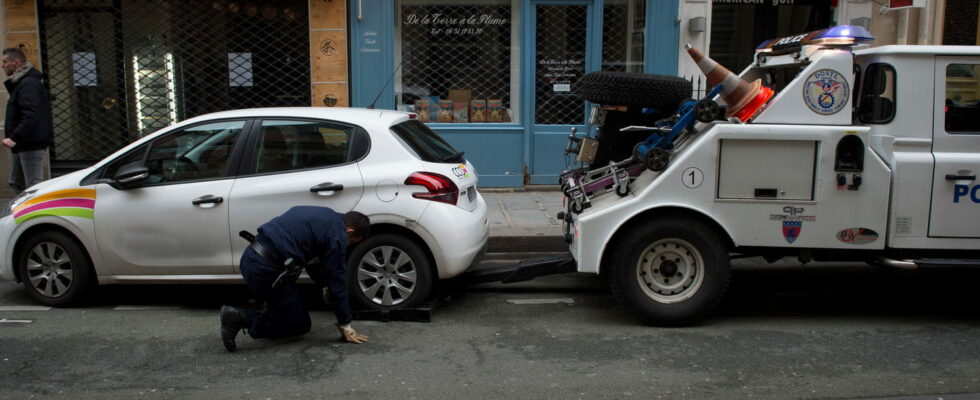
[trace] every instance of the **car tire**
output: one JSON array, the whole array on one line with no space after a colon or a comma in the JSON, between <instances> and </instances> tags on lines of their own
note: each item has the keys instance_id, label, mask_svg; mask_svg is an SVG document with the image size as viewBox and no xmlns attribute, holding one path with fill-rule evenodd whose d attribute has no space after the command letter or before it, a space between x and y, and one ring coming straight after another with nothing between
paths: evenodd
<instances>
[{"instance_id":1,"label":"car tire","mask_svg":"<svg viewBox=\"0 0 980 400\"><path fill-rule=\"evenodd\" d=\"M643 322L650 325L673 326L683 326L697 323L714 309L723 297L728 285L730 276L730 262L726 239L704 224L687 218L677 217L660 217L637 226L631 233L622 236L623 242L616 248L608 276L610 285L615 298Z\"/></svg>"},{"instance_id":2,"label":"car tire","mask_svg":"<svg viewBox=\"0 0 980 400\"><path fill-rule=\"evenodd\" d=\"M676 110L680 103L692 95L692 87L691 82L681 77L652 74L610 71L596 71L587 74L578 82L577 91L587 100L596 104L641 107L660 109L672 113Z\"/></svg>"},{"instance_id":3,"label":"car tire","mask_svg":"<svg viewBox=\"0 0 980 400\"><path fill-rule=\"evenodd\" d=\"M348 264L348 278L352 301L355 306L364 309L381 310L416 307L428 299L434 283L433 269L425 251L415 242L403 236L387 233L370 236L355 247Z\"/></svg>"},{"instance_id":4,"label":"car tire","mask_svg":"<svg viewBox=\"0 0 980 400\"><path fill-rule=\"evenodd\" d=\"M30 238L25 242L17 261L21 280L30 297L37 302L45 305L59 307L76 305L82 302L85 297L97 284L96 276L88 257L81 245L67 234L55 231L45 231Z\"/></svg>"}]
</instances>

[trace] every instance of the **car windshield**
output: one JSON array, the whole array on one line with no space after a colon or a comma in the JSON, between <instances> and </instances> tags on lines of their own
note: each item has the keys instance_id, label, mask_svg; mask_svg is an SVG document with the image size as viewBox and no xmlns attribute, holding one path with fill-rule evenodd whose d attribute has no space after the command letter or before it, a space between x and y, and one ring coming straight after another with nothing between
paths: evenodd
<instances>
[{"instance_id":1,"label":"car windshield","mask_svg":"<svg viewBox=\"0 0 980 400\"><path fill-rule=\"evenodd\" d=\"M415 153L417 157L423 161L429 162L446 163L455 163L464 161L462 152L458 152L448 143L424 124L416 120L410 120L393 126L390 128L404 144Z\"/></svg>"}]
</instances>

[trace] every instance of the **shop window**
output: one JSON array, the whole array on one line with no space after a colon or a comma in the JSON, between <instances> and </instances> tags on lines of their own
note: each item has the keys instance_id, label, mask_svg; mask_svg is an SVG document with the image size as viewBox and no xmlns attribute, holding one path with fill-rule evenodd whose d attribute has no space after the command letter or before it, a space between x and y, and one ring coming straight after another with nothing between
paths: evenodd
<instances>
[{"instance_id":1,"label":"shop window","mask_svg":"<svg viewBox=\"0 0 980 400\"><path fill-rule=\"evenodd\" d=\"M980 78L980 64L949 64L946 69L946 81L944 113L945 117L945 128L948 133L980 133Z\"/></svg>"},{"instance_id":2,"label":"shop window","mask_svg":"<svg viewBox=\"0 0 980 400\"><path fill-rule=\"evenodd\" d=\"M605 0L603 8L603 22L602 71L644 72L644 52L646 20L646 0Z\"/></svg>"},{"instance_id":3,"label":"shop window","mask_svg":"<svg viewBox=\"0 0 980 400\"><path fill-rule=\"evenodd\" d=\"M518 122L519 46L519 3L515 0L484 0L449 4L436 0L400 0L397 7L395 63L399 68L395 79L396 103L399 110L416 112L420 122L449 123L497 123Z\"/></svg>"},{"instance_id":4,"label":"shop window","mask_svg":"<svg viewBox=\"0 0 980 400\"><path fill-rule=\"evenodd\" d=\"M858 117L864 123L879 124L891 122L895 115L896 100L895 91L895 71L892 66L885 64L872 64L867 69L862 90L862 94Z\"/></svg>"}]
</instances>

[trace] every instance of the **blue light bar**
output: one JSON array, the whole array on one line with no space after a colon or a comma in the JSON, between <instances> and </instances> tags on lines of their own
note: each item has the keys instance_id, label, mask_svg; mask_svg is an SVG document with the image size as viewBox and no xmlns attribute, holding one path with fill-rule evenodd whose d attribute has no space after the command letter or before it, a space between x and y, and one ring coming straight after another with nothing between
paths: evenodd
<instances>
[{"instance_id":1,"label":"blue light bar","mask_svg":"<svg viewBox=\"0 0 980 400\"><path fill-rule=\"evenodd\" d=\"M813 40L832 39L850 39L856 44L870 42L874 40L874 38L867 29L861 26L853 25L841 25L826 29L823 33L816 36Z\"/></svg>"},{"instance_id":2,"label":"blue light bar","mask_svg":"<svg viewBox=\"0 0 980 400\"><path fill-rule=\"evenodd\" d=\"M806 45L818 45L816 44L843 46L852 46L873 41L874 37L864 28L860 26L850 25L841 25L821 30L814 31L797 35L767 40L760 44L756 49L757 52L775 52L794 51Z\"/></svg>"}]
</instances>

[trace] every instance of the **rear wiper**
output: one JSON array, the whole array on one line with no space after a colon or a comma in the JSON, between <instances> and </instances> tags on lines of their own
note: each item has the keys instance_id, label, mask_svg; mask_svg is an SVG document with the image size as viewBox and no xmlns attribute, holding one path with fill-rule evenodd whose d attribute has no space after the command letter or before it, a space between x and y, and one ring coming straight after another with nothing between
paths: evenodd
<instances>
[{"instance_id":1,"label":"rear wiper","mask_svg":"<svg viewBox=\"0 0 980 400\"><path fill-rule=\"evenodd\" d=\"M460 150L460 152L452 154L441 159L443 160L440 160L444 162L451 161L463 161L464 152Z\"/></svg>"}]
</instances>

